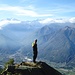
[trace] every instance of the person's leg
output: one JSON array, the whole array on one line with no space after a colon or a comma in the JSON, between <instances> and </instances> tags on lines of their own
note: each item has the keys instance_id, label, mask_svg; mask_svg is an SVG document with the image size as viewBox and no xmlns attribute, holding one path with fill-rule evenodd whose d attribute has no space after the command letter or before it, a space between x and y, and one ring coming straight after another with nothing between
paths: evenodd
<instances>
[{"instance_id":1,"label":"person's leg","mask_svg":"<svg viewBox=\"0 0 75 75\"><path fill-rule=\"evenodd\" d=\"M33 62L35 62L35 55L33 55Z\"/></svg>"},{"instance_id":2,"label":"person's leg","mask_svg":"<svg viewBox=\"0 0 75 75\"><path fill-rule=\"evenodd\" d=\"M34 62L36 62L37 54L37 52L35 52L34 55Z\"/></svg>"}]
</instances>

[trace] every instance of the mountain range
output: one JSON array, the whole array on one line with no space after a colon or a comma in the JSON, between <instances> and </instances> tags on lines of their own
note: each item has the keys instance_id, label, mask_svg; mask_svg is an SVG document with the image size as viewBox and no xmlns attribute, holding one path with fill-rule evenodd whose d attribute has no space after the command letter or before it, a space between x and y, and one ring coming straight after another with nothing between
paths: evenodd
<instances>
[{"instance_id":1,"label":"mountain range","mask_svg":"<svg viewBox=\"0 0 75 75\"><path fill-rule=\"evenodd\" d=\"M10 23L4 26L0 31L0 57L1 55L0 59L0 63L7 61L9 58L13 58L17 61L27 61L26 57L27 58L33 59L32 58L32 49L31 45L33 41L37 38L38 40L38 60L46 60L50 62L62 63L66 63L66 65L75 66L74 62L75 60L75 35L74 37L75 33L75 24L73 23L68 23L70 22L64 23L52 23L44 25L43 25L37 21L32 21L34 22L26 22L14 23L16 24L12 23L12 24Z\"/></svg>"}]
</instances>

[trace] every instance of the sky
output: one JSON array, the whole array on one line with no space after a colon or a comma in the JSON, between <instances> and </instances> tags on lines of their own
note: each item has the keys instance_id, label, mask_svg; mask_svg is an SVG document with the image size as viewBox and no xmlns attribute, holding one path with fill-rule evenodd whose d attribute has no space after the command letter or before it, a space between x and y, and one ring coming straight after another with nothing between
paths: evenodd
<instances>
[{"instance_id":1,"label":"sky","mask_svg":"<svg viewBox=\"0 0 75 75\"><path fill-rule=\"evenodd\" d=\"M23 21L23 20L27 21L28 20L29 21L43 19L50 19L48 18L53 19L57 19L61 18L59 19L64 18L74 18L75 20L75 0L0 0L0 20L10 18L21 20Z\"/></svg>"}]
</instances>

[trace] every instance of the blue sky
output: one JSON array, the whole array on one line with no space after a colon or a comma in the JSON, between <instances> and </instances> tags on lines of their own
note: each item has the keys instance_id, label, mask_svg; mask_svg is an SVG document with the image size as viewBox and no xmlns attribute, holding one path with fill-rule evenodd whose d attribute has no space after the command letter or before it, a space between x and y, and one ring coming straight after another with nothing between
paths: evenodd
<instances>
[{"instance_id":1,"label":"blue sky","mask_svg":"<svg viewBox=\"0 0 75 75\"><path fill-rule=\"evenodd\" d=\"M9 18L13 18L21 20L35 20L39 19L54 18L58 18L56 19L61 18L70 18L75 17L75 0L0 0L0 20L3 19Z\"/></svg>"}]
</instances>

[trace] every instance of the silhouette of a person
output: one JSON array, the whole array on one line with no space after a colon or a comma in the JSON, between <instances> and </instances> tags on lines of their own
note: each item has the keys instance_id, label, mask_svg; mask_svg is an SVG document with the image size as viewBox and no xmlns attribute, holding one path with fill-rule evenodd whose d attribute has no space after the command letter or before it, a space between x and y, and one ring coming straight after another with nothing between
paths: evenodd
<instances>
[{"instance_id":1,"label":"silhouette of a person","mask_svg":"<svg viewBox=\"0 0 75 75\"><path fill-rule=\"evenodd\" d=\"M33 62L36 63L37 53L38 55L37 46L37 39L32 43L33 51Z\"/></svg>"}]
</instances>

